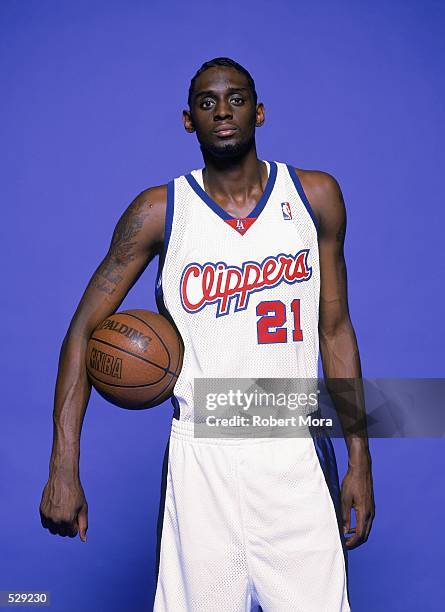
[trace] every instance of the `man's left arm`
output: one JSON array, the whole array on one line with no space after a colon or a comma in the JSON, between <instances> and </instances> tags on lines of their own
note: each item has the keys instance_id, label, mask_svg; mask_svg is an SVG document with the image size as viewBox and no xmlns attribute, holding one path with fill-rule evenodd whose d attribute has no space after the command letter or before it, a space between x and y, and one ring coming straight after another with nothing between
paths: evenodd
<instances>
[{"instance_id":1,"label":"man's left arm","mask_svg":"<svg viewBox=\"0 0 445 612\"><path fill-rule=\"evenodd\" d=\"M349 314L347 290L347 276L344 252L344 243L346 227L346 212L341 190L336 180L327 173L313 171L307 172L299 171L301 182L319 223L320 296L319 329L320 350L326 384L340 419L348 451L348 469L341 488L343 528L345 535L354 534L345 541L350 550L365 542L369 535L375 513L370 453L368 443L360 358L356 337ZM351 529L351 509L355 509L356 527ZM350 391L345 394L345 385Z\"/></svg>"}]
</instances>

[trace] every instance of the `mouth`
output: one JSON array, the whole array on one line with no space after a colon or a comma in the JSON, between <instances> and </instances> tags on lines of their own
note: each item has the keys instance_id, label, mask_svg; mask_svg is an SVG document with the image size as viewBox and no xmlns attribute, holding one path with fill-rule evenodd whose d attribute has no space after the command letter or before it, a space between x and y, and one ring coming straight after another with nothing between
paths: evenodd
<instances>
[{"instance_id":1,"label":"mouth","mask_svg":"<svg viewBox=\"0 0 445 612\"><path fill-rule=\"evenodd\" d=\"M224 138L232 136L237 130L238 129L234 126L230 124L226 124L220 126L214 130L213 131L213 132L216 136L220 138Z\"/></svg>"}]
</instances>

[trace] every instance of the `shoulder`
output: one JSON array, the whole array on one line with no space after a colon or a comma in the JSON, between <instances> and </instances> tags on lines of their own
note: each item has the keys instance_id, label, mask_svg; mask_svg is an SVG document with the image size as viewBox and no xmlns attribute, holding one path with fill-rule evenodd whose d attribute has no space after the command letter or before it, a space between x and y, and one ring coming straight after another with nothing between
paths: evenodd
<instances>
[{"instance_id":1,"label":"shoulder","mask_svg":"<svg viewBox=\"0 0 445 612\"><path fill-rule=\"evenodd\" d=\"M145 189L138 194L130 204L127 210L133 215L141 215L152 219L157 218L161 219L165 217L167 202L167 185L161 185L157 186L151 187Z\"/></svg>"},{"instance_id":2,"label":"shoulder","mask_svg":"<svg viewBox=\"0 0 445 612\"><path fill-rule=\"evenodd\" d=\"M142 191L132 200L123 213L118 223L118 233L139 233L142 240L146 238L151 242L162 242L164 236L167 199L167 184L147 188Z\"/></svg>"},{"instance_id":3,"label":"shoulder","mask_svg":"<svg viewBox=\"0 0 445 612\"><path fill-rule=\"evenodd\" d=\"M165 209L167 202L167 184L147 188L140 192L135 198L131 204L134 208L138 208L142 209L147 208Z\"/></svg>"},{"instance_id":4,"label":"shoulder","mask_svg":"<svg viewBox=\"0 0 445 612\"><path fill-rule=\"evenodd\" d=\"M311 201L322 202L329 199L334 200L339 198L341 194L341 190L338 182L334 176L326 172L317 170L304 170L299 168L295 168L296 171L304 190L310 202Z\"/></svg>"},{"instance_id":5,"label":"shoulder","mask_svg":"<svg viewBox=\"0 0 445 612\"><path fill-rule=\"evenodd\" d=\"M336 178L332 175L326 172L318 170L307 170L296 168L295 169L304 191L313 211L320 223L321 227L333 221L340 221L345 215L345 207L343 197L340 186Z\"/></svg>"}]
</instances>

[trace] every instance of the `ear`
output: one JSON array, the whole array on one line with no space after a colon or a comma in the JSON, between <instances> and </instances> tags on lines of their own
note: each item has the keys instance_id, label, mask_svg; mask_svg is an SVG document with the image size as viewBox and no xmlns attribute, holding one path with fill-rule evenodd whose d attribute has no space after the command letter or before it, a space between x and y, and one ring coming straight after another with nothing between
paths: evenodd
<instances>
[{"instance_id":1,"label":"ear","mask_svg":"<svg viewBox=\"0 0 445 612\"><path fill-rule=\"evenodd\" d=\"M264 124L265 120L265 109L263 103L258 103L256 107L256 124L255 122L256 127L260 127Z\"/></svg>"},{"instance_id":2,"label":"ear","mask_svg":"<svg viewBox=\"0 0 445 612\"><path fill-rule=\"evenodd\" d=\"M183 112L183 122L185 130L189 133L193 133L195 130L192 119L191 114L189 110L184 109Z\"/></svg>"}]
</instances>

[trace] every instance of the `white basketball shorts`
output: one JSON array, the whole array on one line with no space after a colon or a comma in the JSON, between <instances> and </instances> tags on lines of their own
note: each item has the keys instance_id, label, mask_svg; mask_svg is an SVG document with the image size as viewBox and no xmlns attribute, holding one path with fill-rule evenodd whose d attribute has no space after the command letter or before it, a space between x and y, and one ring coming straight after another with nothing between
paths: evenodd
<instances>
[{"instance_id":1,"label":"white basketball shorts","mask_svg":"<svg viewBox=\"0 0 445 612\"><path fill-rule=\"evenodd\" d=\"M339 529L338 516L313 438L286 438L226 439L193 438L193 423L180 421L174 418L167 450L167 466L164 498L161 502L159 527L158 572L154 612L248 612L259 604L264 612L349 612L344 545Z\"/></svg>"}]
</instances>

